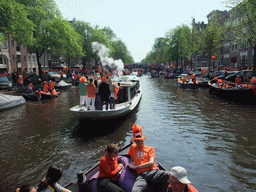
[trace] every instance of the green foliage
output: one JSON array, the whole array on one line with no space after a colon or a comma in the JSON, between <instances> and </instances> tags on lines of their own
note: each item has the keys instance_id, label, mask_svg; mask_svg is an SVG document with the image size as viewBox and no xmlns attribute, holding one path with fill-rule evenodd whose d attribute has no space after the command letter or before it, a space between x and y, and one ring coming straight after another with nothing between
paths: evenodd
<instances>
[{"instance_id":1,"label":"green foliage","mask_svg":"<svg viewBox=\"0 0 256 192\"><path fill-rule=\"evenodd\" d=\"M111 44L113 48L112 53L111 51L110 55L113 59L117 60L121 59L123 62L124 63L128 64L129 63L134 63L134 61L132 57L125 44L119 39L120 40L112 41Z\"/></svg>"},{"instance_id":2,"label":"green foliage","mask_svg":"<svg viewBox=\"0 0 256 192\"><path fill-rule=\"evenodd\" d=\"M33 25L32 21L28 19L28 14L27 9L25 6L15 2L14 0L1 0L0 3L0 31L3 35L0 37L0 41L2 41L2 42L6 40L6 35L9 34L13 37L11 38L15 40L19 43L25 45L30 45L34 43L33 32L35 26Z\"/></svg>"}]
</instances>

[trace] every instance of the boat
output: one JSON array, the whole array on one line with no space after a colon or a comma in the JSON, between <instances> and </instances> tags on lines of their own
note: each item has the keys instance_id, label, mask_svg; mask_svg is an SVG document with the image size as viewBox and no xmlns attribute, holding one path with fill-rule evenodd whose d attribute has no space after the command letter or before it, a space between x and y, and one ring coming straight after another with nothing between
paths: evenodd
<instances>
[{"instance_id":1,"label":"boat","mask_svg":"<svg viewBox=\"0 0 256 192\"><path fill-rule=\"evenodd\" d=\"M209 79L208 78L198 77L196 77L196 81L198 85L198 87L209 87L209 83L208 85Z\"/></svg>"},{"instance_id":2,"label":"boat","mask_svg":"<svg viewBox=\"0 0 256 192\"><path fill-rule=\"evenodd\" d=\"M198 84L197 82L193 82L191 78L188 78L190 77L186 74L181 74L181 76L179 77L177 82L180 87L187 89L196 89L198 88Z\"/></svg>"},{"instance_id":3,"label":"boat","mask_svg":"<svg viewBox=\"0 0 256 192\"><path fill-rule=\"evenodd\" d=\"M72 83L66 83L65 81L61 80L61 81L57 83L54 87L59 90L63 90L68 89L72 86Z\"/></svg>"},{"instance_id":4,"label":"boat","mask_svg":"<svg viewBox=\"0 0 256 192\"><path fill-rule=\"evenodd\" d=\"M92 110L87 108L89 107L83 105L81 110L79 105L77 105L71 108L70 109L71 112L76 115L84 118L98 120L96 119L101 119L118 118L126 115L134 110L138 104L142 96L142 92L141 87L139 83L139 77L135 76L131 76L127 75L129 76L122 76L113 78L113 83L120 83L120 86L124 89L122 89L124 97L123 101L119 103L115 104L115 109L110 109L106 110L105 105L103 105L103 110Z\"/></svg>"},{"instance_id":5,"label":"boat","mask_svg":"<svg viewBox=\"0 0 256 192\"><path fill-rule=\"evenodd\" d=\"M152 72L151 70L151 76L152 78L157 77L159 77L159 73L157 71L153 70Z\"/></svg>"},{"instance_id":6,"label":"boat","mask_svg":"<svg viewBox=\"0 0 256 192\"><path fill-rule=\"evenodd\" d=\"M77 178L65 185L63 186L66 188L72 191L73 192L86 192L84 191L93 192L97 192L97 188L96 183L97 185L97 179L99 172L99 163L97 163L85 173L81 172L77 173ZM128 150L132 143L130 143L119 150L119 154L118 159L121 162L125 165L118 178L118 184L126 191L131 191L132 188L135 181L136 177L135 173L130 170L127 166L130 162L130 158L128 154ZM159 188L160 187L154 184L150 184L147 191L158 191ZM159 169L162 170L166 171L166 170L160 163L156 161L157 164Z\"/></svg>"},{"instance_id":7,"label":"boat","mask_svg":"<svg viewBox=\"0 0 256 192\"><path fill-rule=\"evenodd\" d=\"M38 91L30 92L27 90L25 91L24 91L21 93L19 94L24 97L26 101L32 101L47 100L58 97L59 92L58 94L57 92L57 95L54 95L49 92L45 93L44 94L41 90L40 92Z\"/></svg>"},{"instance_id":8,"label":"boat","mask_svg":"<svg viewBox=\"0 0 256 192\"><path fill-rule=\"evenodd\" d=\"M0 93L0 111L3 111L23 104L27 101L21 96L17 96L13 95L5 94Z\"/></svg>"},{"instance_id":9,"label":"boat","mask_svg":"<svg viewBox=\"0 0 256 192\"><path fill-rule=\"evenodd\" d=\"M256 104L256 91L254 87L254 85L246 85L248 84L236 85L235 83L219 79L220 80L212 80L208 82L209 86L209 93L210 93L224 99L240 103Z\"/></svg>"}]
</instances>

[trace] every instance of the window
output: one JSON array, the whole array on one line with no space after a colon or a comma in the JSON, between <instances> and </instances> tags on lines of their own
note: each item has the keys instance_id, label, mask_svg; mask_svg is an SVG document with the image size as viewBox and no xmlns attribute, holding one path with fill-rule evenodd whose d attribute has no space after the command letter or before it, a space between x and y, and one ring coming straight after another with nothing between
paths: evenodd
<instances>
[{"instance_id":1,"label":"window","mask_svg":"<svg viewBox=\"0 0 256 192\"><path fill-rule=\"evenodd\" d=\"M16 51L20 51L20 45L17 43L16 47Z\"/></svg>"},{"instance_id":2,"label":"window","mask_svg":"<svg viewBox=\"0 0 256 192\"><path fill-rule=\"evenodd\" d=\"M17 55L17 62L21 62L21 55Z\"/></svg>"},{"instance_id":3,"label":"window","mask_svg":"<svg viewBox=\"0 0 256 192\"><path fill-rule=\"evenodd\" d=\"M26 62L26 56L24 56L24 62Z\"/></svg>"},{"instance_id":4,"label":"window","mask_svg":"<svg viewBox=\"0 0 256 192\"><path fill-rule=\"evenodd\" d=\"M2 47L3 49L7 49L8 47L8 41L6 41L2 43Z\"/></svg>"}]
</instances>

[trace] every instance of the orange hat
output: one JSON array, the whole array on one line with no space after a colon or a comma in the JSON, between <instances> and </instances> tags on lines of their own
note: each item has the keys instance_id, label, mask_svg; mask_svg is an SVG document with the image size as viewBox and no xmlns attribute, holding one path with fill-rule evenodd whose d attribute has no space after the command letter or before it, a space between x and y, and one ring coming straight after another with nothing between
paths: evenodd
<instances>
[{"instance_id":1,"label":"orange hat","mask_svg":"<svg viewBox=\"0 0 256 192\"><path fill-rule=\"evenodd\" d=\"M143 136L142 131L143 127L140 127L135 124L134 123L132 127L133 133L133 138L132 142L135 140L141 140L142 141L146 139L147 138Z\"/></svg>"},{"instance_id":2,"label":"orange hat","mask_svg":"<svg viewBox=\"0 0 256 192\"><path fill-rule=\"evenodd\" d=\"M87 79L83 76L78 80L82 83L88 82L87 81Z\"/></svg>"},{"instance_id":3,"label":"orange hat","mask_svg":"<svg viewBox=\"0 0 256 192\"><path fill-rule=\"evenodd\" d=\"M106 83L107 81L106 77L104 75L101 79L101 83L102 82Z\"/></svg>"},{"instance_id":4,"label":"orange hat","mask_svg":"<svg viewBox=\"0 0 256 192\"><path fill-rule=\"evenodd\" d=\"M44 84L47 84L47 81L44 81Z\"/></svg>"}]
</instances>

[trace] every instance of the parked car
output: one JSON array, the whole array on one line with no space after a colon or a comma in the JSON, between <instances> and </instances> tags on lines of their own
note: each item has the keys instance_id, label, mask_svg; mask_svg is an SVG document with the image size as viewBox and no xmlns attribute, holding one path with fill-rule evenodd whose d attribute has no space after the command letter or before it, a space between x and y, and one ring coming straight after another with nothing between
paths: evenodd
<instances>
[{"instance_id":1,"label":"parked car","mask_svg":"<svg viewBox=\"0 0 256 192\"><path fill-rule=\"evenodd\" d=\"M13 83L11 77L7 76L0 76L0 89L4 90L2 89L8 90L12 90L13 86Z\"/></svg>"},{"instance_id":2,"label":"parked car","mask_svg":"<svg viewBox=\"0 0 256 192\"><path fill-rule=\"evenodd\" d=\"M41 84L41 82L42 82L40 77L38 77L40 76L34 73L31 74L28 74L27 77L27 81L33 83L34 85L37 84Z\"/></svg>"},{"instance_id":3,"label":"parked car","mask_svg":"<svg viewBox=\"0 0 256 192\"><path fill-rule=\"evenodd\" d=\"M239 71L233 74L229 75L225 78L225 80L233 82L235 82L235 80L239 75L242 79L242 81L245 81L245 75L247 76L249 80L251 79L253 75L253 71L251 70L243 70Z\"/></svg>"}]
</instances>

